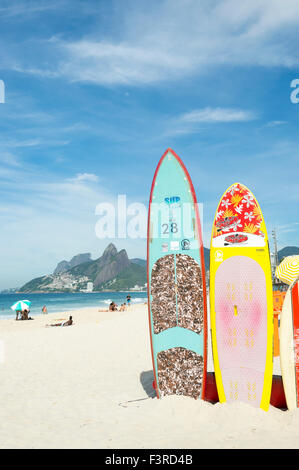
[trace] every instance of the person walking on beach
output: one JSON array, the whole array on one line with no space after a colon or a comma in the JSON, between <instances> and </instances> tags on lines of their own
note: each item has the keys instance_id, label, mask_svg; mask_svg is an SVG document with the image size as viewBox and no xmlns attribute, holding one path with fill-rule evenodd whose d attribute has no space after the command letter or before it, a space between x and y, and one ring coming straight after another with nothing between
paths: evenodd
<instances>
[{"instance_id":1,"label":"person walking on beach","mask_svg":"<svg viewBox=\"0 0 299 470\"><path fill-rule=\"evenodd\" d=\"M47 308L45 305L42 307L42 312L43 314L47 314L48 313Z\"/></svg>"},{"instance_id":2,"label":"person walking on beach","mask_svg":"<svg viewBox=\"0 0 299 470\"><path fill-rule=\"evenodd\" d=\"M130 306L131 298L132 297L128 294L126 298L127 299L127 303L128 307Z\"/></svg>"}]
</instances>

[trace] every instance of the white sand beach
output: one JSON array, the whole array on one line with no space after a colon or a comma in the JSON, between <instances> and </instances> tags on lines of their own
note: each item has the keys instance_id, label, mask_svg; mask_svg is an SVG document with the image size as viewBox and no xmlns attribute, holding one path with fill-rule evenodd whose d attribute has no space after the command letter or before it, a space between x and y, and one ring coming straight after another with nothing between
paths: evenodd
<instances>
[{"instance_id":1,"label":"white sand beach","mask_svg":"<svg viewBox=\"0 0 299 470\"><path fill-rule=\"evenodd\" d=\"M95 307L64 313L38 316L32 321L1 320L0 325L0 374L1 378L0 395L0 448L61 448L144 449L245 448L299 448L299 412L284 411L270 406L268 413L244 404L213 404L185 397L172 396L157 400L154 396L152 385L153 377L148 328L147 305L133 305L129 311L102 313ZM70 327L45 328L46 324L68 319L70 313L75 323ZM210 353L208 369L212 368L212 358Z\"/></svg>"}]
</instances>

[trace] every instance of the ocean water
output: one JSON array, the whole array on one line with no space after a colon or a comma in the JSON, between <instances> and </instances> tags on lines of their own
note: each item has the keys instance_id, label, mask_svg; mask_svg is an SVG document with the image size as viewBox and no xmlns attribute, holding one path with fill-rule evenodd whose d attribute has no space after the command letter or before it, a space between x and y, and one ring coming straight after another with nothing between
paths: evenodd
<instances>
[{"instance_id":1,"label":"ocean water","mask_svg":"<svg viewBox=\"0 0 299 470\"><path fill-rule=\"evenodd\" d=\"M67 312L73 310L86 307L108 308L111 301L113 301L119 305L126 301L126 295L131 294L131 303L143 303L147 301L147 292L105 292L101 293L70 293L20 294L0 294L0 319L15 318L15 312L10 307L19 300L31 300L30 313L30 317L42 313L42 308L45 304L49 313L53 313L65 311Z\"/></svg>"}]
</instances>

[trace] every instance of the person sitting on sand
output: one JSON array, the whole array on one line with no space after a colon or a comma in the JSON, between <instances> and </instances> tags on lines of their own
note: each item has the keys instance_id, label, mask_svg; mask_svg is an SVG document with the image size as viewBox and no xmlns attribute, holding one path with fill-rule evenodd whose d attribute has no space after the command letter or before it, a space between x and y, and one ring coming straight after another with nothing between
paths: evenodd
<instances>
[{"instance_id":1,"label":"person sitting on sand","mask_svg":"<svg viewBox=\"0 0 299 470\"><path fill-rule=\"evenodd\" d=\"M116 302L111 302L109 306L109 311L117 311L117 307L118 305L114 303Z\"/></svg>"},{"instance_id":2,"label":"person sitting on sand","mask_svg":"<svg viewBox=\"0 0 299 470\"><path fill-rule=\"evenodd\" d=\"M28 310L26 309L22 311L21 312L21 316L20 320L33 320L33 318L28 315L30 311L28 308Z\"/></svg>"},{"instance_id":3,"label":"person sitting on sand","mask_svg":"<svg viewBox=\"0 0 299 470\"><path fill-rule=\"evenodd\" d=\"M68 321L54 324L46 325L46 327L47 327L51 326L49 327L62 326L71 326L73 323L72 316L70 316Z\"/></svg>"},{"instance_id":4,"label":"person sitting on sand","mask_svg":"<svg viewBox=\"0 0 299 470\"><path fill-rule=\"evenodd\" d=\"M119 306L112 301L109 305L108 311L107 309L98 309L99 312L117 311L118 310L117 307ZM121 308L120 309L121 311Z\"/></svg>"},{"instance_id":5,"label":"person sitting on sand","mask_svg":"<svg viewBox=\"0 0 299 470\"><path fill-rule=\"evenodd\" d=\"M21 320L28 320L28 316L29 310L26 309L22 311L21 314Z\"/></svg>"},{"instance_id":6,"label":"person sitting on sand","mask_svg":"<svg viewBox=\"0 0 299 470\"><path fill-rule=\"evenodd\" d=\"M125 311L126 309L126 305L127 304L123 303L120 308L119 310L121 311Z\"/></svg>"}]
</instances>

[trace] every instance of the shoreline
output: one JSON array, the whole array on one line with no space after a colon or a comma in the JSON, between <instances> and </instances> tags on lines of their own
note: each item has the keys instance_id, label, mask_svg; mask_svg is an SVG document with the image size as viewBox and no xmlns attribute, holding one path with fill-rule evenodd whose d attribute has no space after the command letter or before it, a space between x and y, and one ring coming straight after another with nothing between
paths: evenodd
<instances>
[{"instance_id":1,"label":"shoreline","mask_svg":"<svg viewBox=\"0 0 299 470\"><path fill-rule=\"evenodd\" d=\"M69 294L54 295L44 294L34 294L38 297L30 296L27 297L32 301L29 316L35 318L40 315L42 315L42 308L45 303L48 309L48 315L63 312L80 310L88 308L108 309L109 303L114 300L118 306L126 302L127 291L117 291L115 292L107 293L102 296L95 292L90 296L85 293ZM10 307L18 297L10 298L5 294L5 300L0 301L0 323L6 320L14 320L16 316L15 312ZM142 292L130 293L131 297L131 305L140 305L147 301L147 294Z\"/></svg>"},{"instance_id":2,"label":"shoreline","mask_svg":"<svg viewBox=\"0 0 299 470\"><path fill-rule=\"evenodd\" d=\"M70 314L73 318L74 326L79 320L79 324L86 323L92 323L101 320L109 320L134 310L134 307L144 306L144 304L138 303L132 305L124 311L99 311L105 309L98 306L90 306L65 310L61 310L45 314L41 313L37 314L32 314L32 320L15 320L15 316L9 319L4 318L0 320L1 324L4 328L0 334L0 340L6 325L10 329L21 324L35 324L39 327L51 322L61 320L68 320ZM30 312L29 316L31 316Z\"/></svg>"},{"instance_id":3,"label":"shoreline","mask_svg":"<svg viewBox=\"0 0 299 470\"><path fill-rule=\"evenodd\" d=\"M88 311L88 310L93 311L97 311L102 308L98 306L85 306L87 307L75 308L77 307L71 308L67 310L58 310L55 312L51 312L46 314L40 313L31 313L30 311L29 316L33 316L33 320L20 320L16 321L15 318L15 314L12 315L11 318L5 318L0 316L0 322L7 321L11 322L12 320L16 323L22 322L25 323L29 321L30 322L36 319L43 318L45 318L57 315L68 315L70 311L71 312L74 313L74 312L79 314ZM114 313L116 312L112 312L106 311L108 312L98 312L101 313Z\"/></svg>"}]
</instances>

